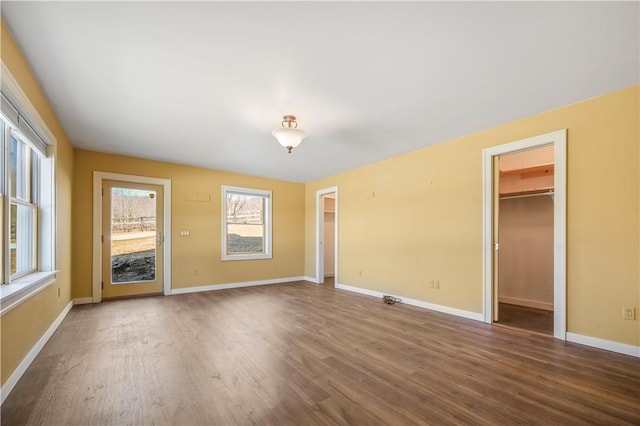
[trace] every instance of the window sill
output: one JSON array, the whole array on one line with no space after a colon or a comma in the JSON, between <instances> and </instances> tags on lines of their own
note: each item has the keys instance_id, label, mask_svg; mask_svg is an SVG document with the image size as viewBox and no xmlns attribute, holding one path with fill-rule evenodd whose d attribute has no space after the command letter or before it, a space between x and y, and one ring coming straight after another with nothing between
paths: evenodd
<instances>
[{"instance_id":1,"label":"window sill","mask_svg":"<svg viewBox=\"0 0 640 426\"><path fill-rule=\"evenodd\" d=\"M261 254L257 255L223 255L221 260L224 261L230 261L249 260L253 260L272 259L272 256L269 254Z\"/></svg>"},{"instance_id":2,"label":"window sill","mask_svg":"<svg viewBox=\"0 0 640 426\"><path fill-rule=\"evenodd\" d=\"M2 316L14 308L56 282L56 271L49 271L45 272L37 272L16 280L8 284L0 286L0 316Z\"/></svg>"}]
</instances>

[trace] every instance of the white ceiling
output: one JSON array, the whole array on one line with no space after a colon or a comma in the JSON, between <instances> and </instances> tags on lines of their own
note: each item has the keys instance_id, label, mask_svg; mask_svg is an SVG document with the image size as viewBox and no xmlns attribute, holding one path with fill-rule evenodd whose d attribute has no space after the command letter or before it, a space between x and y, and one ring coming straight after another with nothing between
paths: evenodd
<instances>
[{"instance_id":1,"label":"white ceiling","mask_svg":"<svg viewBox=\"0 0 640 426\"><path fill-rule=\"evenodd\" d=\"M301 182L306 182L638 83L640 74L639 3L553 2L514 3L270 2L245 3L201 2L2 2L2 17L28 60L75 147ZM285 114L294 114L308 138L290 156L270 134Z\"/></svg>"}]
</instances>

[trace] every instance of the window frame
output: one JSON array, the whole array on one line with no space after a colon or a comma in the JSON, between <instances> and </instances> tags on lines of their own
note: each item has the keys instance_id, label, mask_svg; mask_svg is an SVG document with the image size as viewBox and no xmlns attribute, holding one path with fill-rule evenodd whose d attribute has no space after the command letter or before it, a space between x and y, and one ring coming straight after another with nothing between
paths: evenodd
<instances>
[{"instance_id":1,"label":"window frame","mask_svg":"<svg viewBox=\"0 0 640 426\"><path fill-rule=\"evenodd\" d=\"M55 283L56 279L56 174L55 170L57 141L5 64L1 62L2 106L0 117L0 204L0 223L2 238L0 242L2 246L0 261L0 317L9 311ZM10 230L10 209L13 202L23 205L37 205L33 231L36 239L34 246L34 269L11 275ZM19 197L12 197L10 184L11 174L11 135L32 149L31 155L37 159L37 164L32 164L32 199L26 204Z\"/></svg>"},{"instance_id":2,"label":"window frame","mask_svg":"<svg viewBox=\"0 0 640 426\"><path fill-rule=\"evenodd\" d=\"M222 224L221 243L221 261L227 261L272 259L272 191L230 186L222 185L221 220ZM264 251L260 253L250 253L228 254L228 232L227 209L227 200L229 194L236 194L248 196L254 196L263 198L264 236Z\"/></svg>"},{"instance_id":3,"label":"window frame","mask_svg":"<svg viewBox=\"0 0 640 426\"><path fill-rule=\"evenodd\" d=\"M9 138L3 142L9 144L9 151L12 138L18 143L22 144L28 149L28 153L25 157L28 164L27 173L27 183L28 199L22 199L16 194L11 194L12 188L11 170L7 168L6 185L8 189L7 194L8 204L4 206L9 224L9 231L7 234L8 241L11 237L11 230L12 206L16 204L16 211L21 206L30 209L32 218L31 252L32 266L28 269L17 271L17 252L16 255L16 272L12 274L10 259L8 265L8 273L9 277L2 281L12 282L39 271L39 248L42 243L39 221L41 206L40 193L42 192L40 188L43 182L40 178L40 164L42 155L36 150L14 129L3 119L4 125L10 130L4 135ZM11 246L9 240L8 245L9 256L11 256ZM12 154L9 153L9 161Z\"/></svg>"},{"instance_id":4,"label":"window frame","mask_svg":"<svg viewBox=\"0 0 640 426\"><path fill-rule=\"evenodd\" d=\"M12 282L20 278L38 271L38 255L41 237L40 236L38 223L39 217L39 211L40 207L36 204L29 203L12 197L9 203L8 216L10 221L12 217L11 208L13 205L25 207L29 209L31 214L32 227L31 244L32 251L30 259L32 260L30 268L22 270L17 270L17 258L18 254L16 252L16 271L11 274L11 266L9 263L9 282ZM9 241L9 254L12 249ZM16 227L18 226L16 218ZM10 240L10 234L8 236Z\"/></svg>"}]
</instances>

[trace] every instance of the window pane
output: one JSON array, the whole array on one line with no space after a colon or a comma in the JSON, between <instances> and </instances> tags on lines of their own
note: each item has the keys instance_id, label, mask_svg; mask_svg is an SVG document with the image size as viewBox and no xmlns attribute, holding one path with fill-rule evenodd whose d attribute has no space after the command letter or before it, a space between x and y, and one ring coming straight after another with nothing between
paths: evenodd
<instances>
[{"instance_id":1,"label":"window pane","mask_svg":"<svg viewBox=\"0 0 640 426\"><path fill-rule=\"evenodd\" d=\"M156 216L157 196L156 191L113 187L111 193L111 241L112 283L125 283L151 281L155 280L156 272Z\"/></svg>"},{"instance_id":2,"label":"window pane","mask_svg":"<svg viewBox=\"0 0 640 426\"><path fill-rule=\"evenodd\" d=\"M232 193L227 193L227 223L250 224L263 224L264 198L260 196Z\"/></svg>"},{"instance_id":3,"label":"window pane","mask_svg":"<svg viewBox=\"0 0 640 426\"><path fill-rule=\"evenodd\" d=\"M264 253L264 225L227 224L227 231L228 236L227 243L227 250L228 254Z\"/></svg>"},{"instance_id":4,"label":"window pane","mask_svg":"<svg viewBox=\"0 0 640 426\"><path fill-rule=\"evenodd\" d=\"M0 149L3 149L0 153L0 284L6 284L6 279L5 272L6 268L4 252L8 249L5 238L4 219L6 213L5 198L4 198L9 188L7 187L8 183L8 177L6 167L5 154L6 150L5 150L7 142L5 139L5 122L0 119Z\"/></svg>"},{"instance_id":5,"label":"window pane","mask_svg":"<svg viewBox=\"0 0 640 426\"><path fill-rule=\"evenodd\" d=\"M264 240L265 231L264 222L264 205L265 201L264 197L253 195L242 194L229 192L227 195L227 254L265 253Z\"/></svg>"},{"instance_id":6,"label":"window pane","mask_svg":"<svg viewBox=\"0 0 640 426\"><path fill-rule=\"evenodd\" d=\"M34 150L29 148L30 153L29 174L29 198L25 201L28 201L33 204L38 204L37 200L38 188L38 177L39 161L40 155Z\"/></svg>"},{"instance_id":7,"label":"window pane","mask_svg":"<svg viewBox=\"0 0 640 426\"><path fill-rule=\"evenodd\" d=\"M17 161L18 141L13 137L11 137L10 150L10 194L11 198L16 196L16 191L17 165Z\"/></svg>"},{"instance_id":8,"label":"window pane","mask_svg":"<svg viewBox=\"0 0 640 426\"><path fill-rule=\"evenodd\" d=\"M36 211L35 206L27 206L20 204L11 203L10 234L11 267L10 271L12 275L30 271L35 269L35 233Z\"/></svg>"},{"instance_id":9,"label":"window pane","mask_svg":"<svg viewBox=\"0 0 640 426\"><path fill-rule=\"evenodd\" d=\"M24 201L32 202L31 192L32 176L32 156L31 149L25 144L12 136L11 139L10 157L11 171L11 196Z\"/></svg>"},{"instance_id":10,"label":"window pane","mask_svg":"<svg viewBox=\"0 0 640 426\"><path fill-rule=\"evenodd\" d=\"M5 262L4 251L9 247L6 247L4 229L4 216L5 212L4 195L0 194L0 248L0 284L5 284L6 277L5 276L5 269L6 267Z\"/></svg>"},{"instance_id":11,"label":"window pane","mask_svg":"<svg viewBox=\"0 0 640 426\"><path fill-rule=\"evenodd\" d=\"M5 161L5 154L4 154L7 142L5 139L5 123L0 117L0 149L2 149L2 152L0 152L0 192L5 196L8 192L9 188L7 187L8 183L8 178Z\"/></svg>"}]
</instances>

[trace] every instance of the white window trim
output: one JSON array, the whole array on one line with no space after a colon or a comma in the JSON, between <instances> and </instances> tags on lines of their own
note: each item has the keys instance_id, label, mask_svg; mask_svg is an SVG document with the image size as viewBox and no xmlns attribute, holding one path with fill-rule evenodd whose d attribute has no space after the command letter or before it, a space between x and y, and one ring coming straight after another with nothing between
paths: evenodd
<instances>
[{"instance_id":1,"label":"white window trim","mask_svg":"<svg viewBox=\"0 0 640 426\"><path fill-rule=\"evenodd\" d=\"M1 89L4 93L10 96L12 102L16 103L22 110L28 120L36 129L41 137L45 139L48 146L48 150L51 151L57 145L57 140L37 111L26 94L21 88L16 80L3 61L0 61ZM53 154L50 151L48 155Z\"/></svg>"},{"instance_id":2,"label":"white window trim","mask_svg":"<svg viewBox=\"0 0 640 426\"><path fill-rule=\"evenodd\" d=\"M272 191L254 189L228 186L222 186L221 219L222 223L221 246L221 261L253 260L266 259L272 259ZM238 254L227 254L227 221L226 208L227 192L241 193L247 195L253 195L265 198L264 213L264 220L265 238L264 245L265 249L264 253L246 254L248 253Z\"/></svg>"},{"instance_id":3,"label":"white window trim","mask_svg":"<svg viewBox=\"0 0 640 426\"><path fill-rule=\"evenodd\" d=\"M57 140L17 82L4 62L0 61L1 89L20 110L39 134L47 143L47 156L41 158L40 173L41 184L48 183L51 187L42 188L39 197L40 212L37 225L43 240L40 241L37 255L39 271L11 281L6 284L0 286L0 317L6 313L56 282L55 253L56 230L55 221L55 195L56 179L55 168ZM5 214L4 233L8 236L8 214ZM1 260L7 265L9 253L5 253L5 258ZM9 204L9 194L5 194L6 203ZM4 153L4 161L8 161L8 153ZM22 136L20 132L14 129L17 134Z\"/></svg>"}]
</instances>

